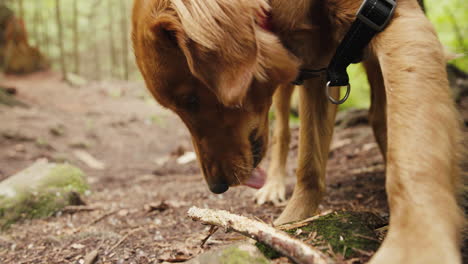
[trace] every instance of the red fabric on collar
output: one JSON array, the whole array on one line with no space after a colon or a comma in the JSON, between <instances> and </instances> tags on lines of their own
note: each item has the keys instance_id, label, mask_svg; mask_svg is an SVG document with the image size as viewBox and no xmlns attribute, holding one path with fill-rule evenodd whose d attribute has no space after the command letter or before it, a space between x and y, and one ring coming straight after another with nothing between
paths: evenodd
<instances>
[{"instance_id":1,"label":"red fabric on collar","mask_svg":"<svg viewBox=\"0 0 468 264\"><path fill-rule=\"evenodd\" d=\"M273 28L272 19L271 13L269 11L265 11L263 12L258 14L259 19L257 23L263 29L267 31L273 32Z\"/></svg>"}]
</instances>

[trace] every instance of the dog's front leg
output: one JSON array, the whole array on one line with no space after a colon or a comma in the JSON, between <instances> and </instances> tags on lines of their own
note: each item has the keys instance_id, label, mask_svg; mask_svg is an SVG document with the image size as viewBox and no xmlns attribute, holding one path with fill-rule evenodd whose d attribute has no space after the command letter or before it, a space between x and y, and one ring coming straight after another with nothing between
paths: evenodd
<instances>
[{"instance_id":1,"label":"dog's front leg","mask_svg":"<svg viewBox=\"0 0 468 264\"><path fill-rule=\"evenodd\" d=\"M371 105L369 111L369 121L373 129L374 135L377 142L380 150L385 161L386 160L387 144L386 99L385 89L384 82L381 69L377 59L372 55L367 58L364 62L364 64L371 90Z\"/></svg>"},{"instance_id":2,"label":"dog's front leg","mask_svg":"<svg viewBox=\"0 0 468 264\"><path fill-rule=\"evenodd\" d=\"M297 220L301 220L311 216L315 213L325 191L325 175L326 165L330 143L332 136L337 107L329 102L325 94L324 88L325 84L323 80L318 78L307 81L304 86L299 87L300 95L300 129L299 148L298 167L296 172L297 182L292 196L281 216L275 222L275 224L282 224ZM334 91L334 96L338 96L338 91Z\"/></svg>"},{"instance_id":3,"label":"dog's front leg","mask_svg":"<svg viewBox=\"0 0 468 264\"><path fill-rule=\"evenodd\" d=\"M289 118L291 101L291 97L295 87L291 84L279 86L274 95L273 102L275 113L276 121L274 125L274 129L272 141L271 160L269 167L267 180L265 186L256 193L256 200L258 204L262 204L266 202L271 202L277 204L285 200L286 187L285 181L286 175L286 165L289 149L290 137Z\"/></svg>"},{"instance_id":4,"label":"dog's front leg","mask_svg":"<svg viewBox=\"0 0 468 264\"><path fill-rule=\"evenodd\" d=\"M390 210L390 222L389 231L381 247L371 261L372 264L419 263L423 264L461 263L459 248L460 233L463 222L463 217L456 200L456 191L458 179L457 156L459 148L460 132L459 123L451 96L446 75L443 49L437 38L432 26L421 11L416 1L401 0L392 22L385 31L379 34L372 43L372 47L381 65L384 78L387 100L388 149L387 154L387 171L386 186Z\"/></svg>"}]
</instances>

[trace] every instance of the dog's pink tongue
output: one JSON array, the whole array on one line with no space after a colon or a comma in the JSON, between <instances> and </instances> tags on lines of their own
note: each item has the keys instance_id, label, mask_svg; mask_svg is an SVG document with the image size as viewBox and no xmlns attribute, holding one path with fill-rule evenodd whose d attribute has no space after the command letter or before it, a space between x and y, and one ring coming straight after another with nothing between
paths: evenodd
<instances>
[{"instance_id":1,"label":"dog's pink tongue","mask_svg":"<svg viewBox=\"0 0 468 264\"><path fill-rule=\"evenodd\" d=\"M248 186L252 188L258 189L262 188L265 183L266 179L266 173L263 169L259 168L255 168L252 173L251 177L244 182L244 185Z\"/></svg>"}]
</instances>

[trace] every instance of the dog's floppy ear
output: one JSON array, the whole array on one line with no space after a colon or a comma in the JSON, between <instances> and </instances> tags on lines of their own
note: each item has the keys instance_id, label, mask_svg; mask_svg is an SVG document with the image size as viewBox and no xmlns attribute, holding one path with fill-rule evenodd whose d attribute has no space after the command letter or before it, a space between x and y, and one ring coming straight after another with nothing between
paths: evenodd
<instances>
[{"instance_id":1,"label":"dog's floppy ear","mask_svg":"<svg viewBox=\"0 0 468 264\"><path fill-rule=\"evenodd\" d=\"M150 34L153 34L156 39L170 45L172 44L174 47L180 45L180 42L184 42L185 36L182 27L180 23L175 16L165 14L157 17L150 25Z\"/></svg>"},{"instance_id":2,"label":"dog's floppy ear","mask_svg":"<svg viewBox=\"0 0 468 264\"><path fill-rule=\"evenodd\" d=\"M165 52L176 51L184 55L188 67L193 75L213 92L221 103L227 106L236 106L241 105L253 78L254 74L256 59L256 50L248 52L250 49L245 49L245 54L225 54L228 52L220 48L209 49L197 43L188 36L177 17L165 14L159 16L151 25L151 33L161 45L167 48ZM157 48L161 48L160 44ZM167 47L173 47L169 49Z\"/></svg>"},{"instance_id":3,"label":"dog's floppy ear","mask_svg":"<svg viewBox=\"0 0 468 264\"><path fill-rule=\"evenodd\" d=\"M172 5L175 11L187 37L186 41L180 47L184 53L192 73L196 78L207 86L217 97L221 103L227 106L240 106L254 78L257 74L259 52L255 34L255 18L256 14L267 8L266 2L245 0L238 1L224 0L173 0Z\"/></svg>"},{"instance_id":4,"label":"dog's floppy ear","mask_svg":"<svg viewBox=\"0 0 468 264\"><path fill-rule=\"evenodd\" d=\"M226 106L233 107L242 105L244 99L253 80L256 68L256 56L247 57L242 60L236 59L231 61L227 58L223 58L218 54L211 54L209 61L205 61L199 57L194 60L203 64L198 66L193 70L194 74L212 90L216 95L219 101Z\"/></svg>"}]
</instances>

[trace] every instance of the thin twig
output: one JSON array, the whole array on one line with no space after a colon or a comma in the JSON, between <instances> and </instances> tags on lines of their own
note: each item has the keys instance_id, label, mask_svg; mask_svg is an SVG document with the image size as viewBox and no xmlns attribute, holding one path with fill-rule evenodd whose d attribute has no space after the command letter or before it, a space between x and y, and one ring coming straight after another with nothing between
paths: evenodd
<instances>
[{"instance_id":1,"label":"thin twig","mask_svg":"<svg viewBox=\"0 0 468 264\"><path fill-rule=\"evenodd\" d=\"M334 211L330 210L327 210L327 211L320 213L312 217L308 218L296 223L291 224L287 224L276 227L281 230L289 230L306 226L311 222L323 216L325 216L332 213Z\"/></svg>"},{"instance_id":2,"label":"thin twig","mask_svg":"<svg viewBox=\"0 0 468 264\"><path fill-rule=\"evenodd\" d=\"M100 207L90 206L66 206L60 211L65 214L73 214L79 212L86 212L98 210L102 209Z\"/></svg>"},{"instance_id":3,"label":"thin twig","mask_svg":"<svg viewBox=\"0 0 468 264\"><path fill-rule=\"evenodd\" d=\"M142 229L140 226L139 228L137 228L133 230L132 230L125 235L115 244L111 247L107 253L108 255L115 249L123 243L129 236Z\"/></svg>"},{"instance_id":4,"label":"thin twig","mask_svg":"<svg viewBox=\"0 0 468 264\"><path fill-rule=\"evenodd\" d=\"M95 224L112 215L118 212L120 210L115 210L105 213L99 217L95 219L86 225L84 226L82 226L76 229L73 233L77 233L84 229L89 227Z\"/></svg>"},{"instance_id":5,"label":"thin twig","mask_svg":"<svg viewBox=\"0 0 468 264\"><path fill-rule=\"evenodd\" d=\"M202 241L201 246L201 248L203 248L205 244L208 240L219 228L216 226L212 225L210 228L209 233Z\"/></svg>"},{"instance_id":6,"label":"thin twig","mask_svg":"<svg viewBox=\"0 0 468 264\"><path fill-rule=\"evenodd\" d=\"M367 236L359 234L353 234L353 236L366 239L369 240L378 242L382 242L378 239Z\"/></svg>"}]
</instances>

